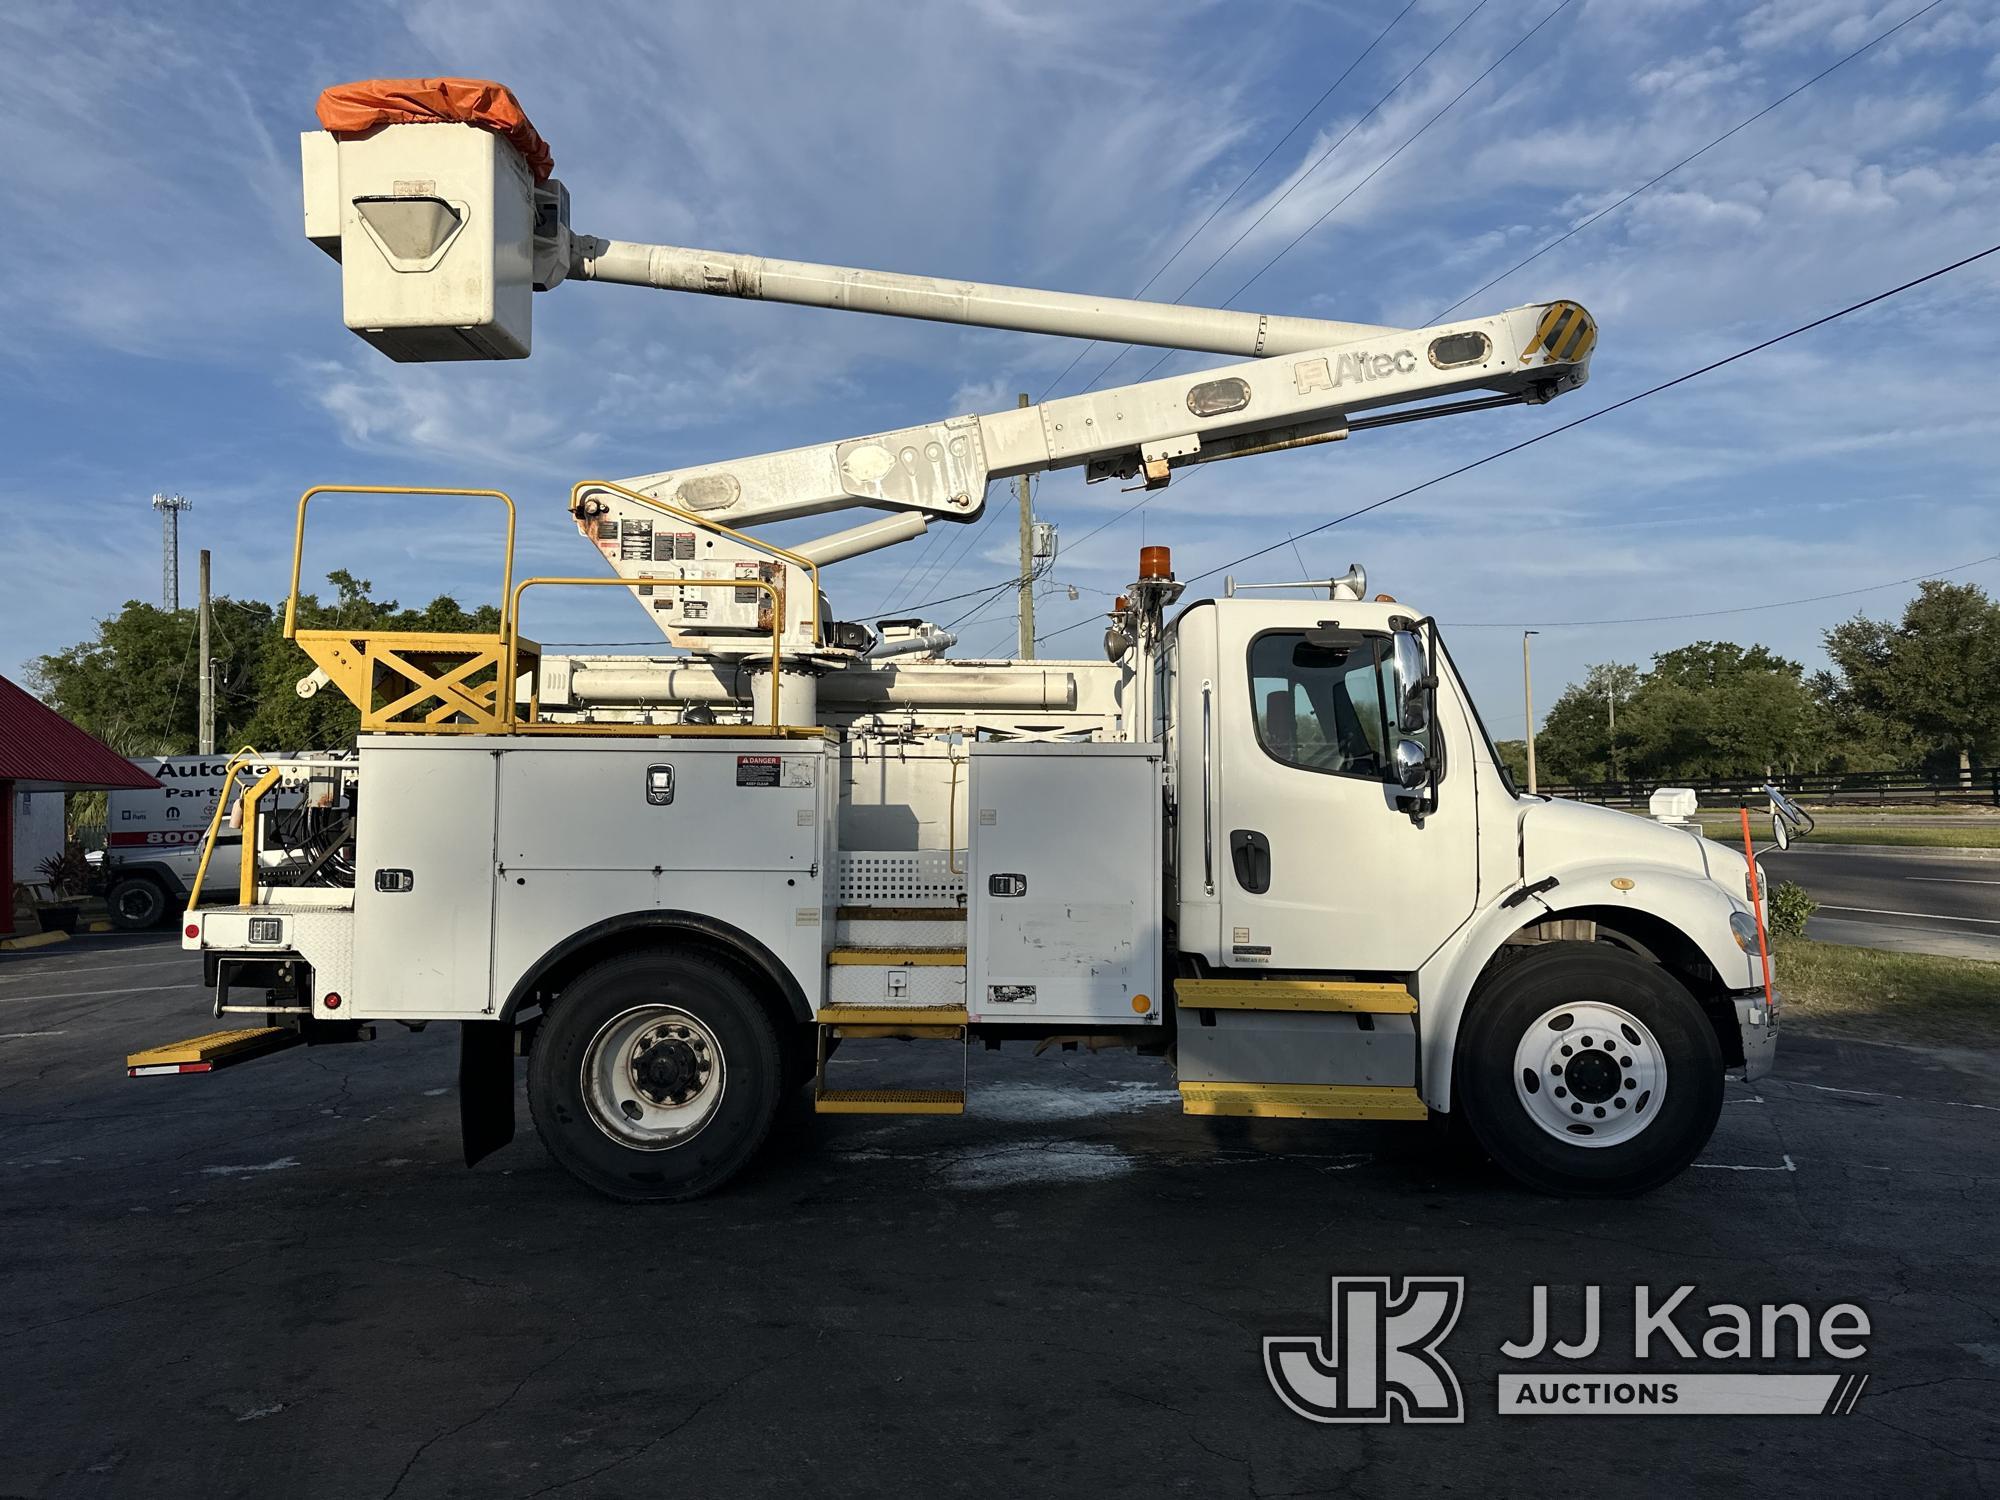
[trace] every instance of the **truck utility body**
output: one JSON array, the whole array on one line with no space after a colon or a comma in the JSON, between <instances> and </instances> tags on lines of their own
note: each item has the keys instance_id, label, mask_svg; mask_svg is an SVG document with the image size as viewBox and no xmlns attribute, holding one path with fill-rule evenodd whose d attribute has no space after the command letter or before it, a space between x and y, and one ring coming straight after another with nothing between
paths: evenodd
<instances>
[{"instance_id":1,"label":"truck utility body","mask_svg":"<svg viewBox=\"0 0 2000 1500\"><path fill-rule=\"evenodd\" d=\"M1596 329L1580 306L1556 301L1423 331L1164 307L574 236L543 146L442 102L432 123L407 124L411 87L348 86L342 99L394 99L377 124L303 138L308 236L341 263L347 323L395 359L525 356L533 294L586 279L1209 349L1250 362L1049 403L573 488L568 514L609 575L514 580L514 503L497 491L427 491L503 504L509 541L497 630L483 634L288 629L315 666L300 692L336 685L362 710L355 756L273 758L235 804L237 905L189 911L184 930L234 1031L134 1061L134 1072L194 1069L290 1044L369 1039L386 1023L460 1022L467 1162L511 1138L517 1054L543 1141L581 1180L618 1197L680 1199L722 1184L757 1151L790 1091L810 1087L818 1113L956 1113L979 1105L972 1042L1129 1046L1164 1059L1189 1115L1456 1121L1517 1178L1555 1192L1637 1192L1680 1171L1714 1128L1725 1068L1768 1069L1778 1024L1751 864L1692 830L1515 792L1432 621L1350 573L1298 597L1184 598L1165 548L1147 548L1095 661L965 662L928 622L839 620L821 570L980 512L990 479L1068 466L1160 487L1182 466L1341 439L1372 426L1552 399L1584 382ZM641 659L548 656L521 628L531 589L623 588L661 631L662 653ZM968 1087L909 1089L842 1043L888 1038L958 1049ZM810 542L778 547L747 527L854 507L884 514ZM301 498L291 591L296 602L309 504L342 486Z\"/></svg>"}]
</instances>

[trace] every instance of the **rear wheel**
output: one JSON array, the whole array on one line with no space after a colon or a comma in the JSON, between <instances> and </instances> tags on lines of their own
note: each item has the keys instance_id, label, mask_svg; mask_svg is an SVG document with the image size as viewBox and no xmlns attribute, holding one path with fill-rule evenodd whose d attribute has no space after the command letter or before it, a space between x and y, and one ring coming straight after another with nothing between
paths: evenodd
<instances>
[{"instance_id":1,"label":"rear wheel","mask_svg":"<svg viewBox=\"0 0 2000 1500\"><path fill-rule=\"evenodd\" d=\"M166 915L168 902L165 891L155 880L142 876L128 876L115 881L108 890L106 900L109 914L114 924L121 929L132 931L150 929L159 925Z\"/></svg>"},{"instance_id":2,"label":"rear wheel","mask_svg":"<svg viewBox=\"0 0 2000 1500\"><path fill-rule=\"evenodd\" d=\"M529 1065L530 1102L538 1133L553 1156L580 1180L609 1196L632 1201L678 1201L711 1191L739 1172L765 1141L778 1101L784 1062L771 1020L749 987L728 967L691 951L655 948L606 960L570 983L537 1034Z\"/></svg>"},{"instance_id":3,"label":"rear wheel","mask_svg":"<svg viewBox=\"0 0 2000 1500\"><path fill-rule=\"evenodd\" d=\"M1622 1196L1648 1191L1680 1173L1705 1146L1720 1116L1724 1064L1715 1034L1695 997L1661 966L1604 945L1559 945L1507 964L1476 994L1460 1039L1458 1081L1459 1104L1480 1144L1510 1175L1539 1190L1573 1196Z\"/></svg>"}]
</instances>

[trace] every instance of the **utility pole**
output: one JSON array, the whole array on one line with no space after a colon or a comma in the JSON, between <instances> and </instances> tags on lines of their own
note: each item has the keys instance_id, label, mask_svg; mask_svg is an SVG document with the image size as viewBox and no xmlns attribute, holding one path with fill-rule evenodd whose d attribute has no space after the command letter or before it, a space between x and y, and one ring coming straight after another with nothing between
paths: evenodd
<instances>
[{"instance_id":1,"label":"utility pole","mask_svg":"<svg viewBox=\"0 0 2000 1500\"><path fill-rule=\"evenodd\" d=\"M1034 658L1035 632L1033 597L1034 546L1031 507L1031 489L1029 476L1024 473L1018 477L1020 581L1018 587L1019 609L1019 659L1030 660ZM1021 408L1027 408L1031 402L1028 393L1020 393L1018 403Z\"/></svg>"},{"instance_id":2,"label":"utility pole","mask_svg":"<svg viewBox=\"0 0 2000 1500\"><path fill-rule=\"evenodd\" d=\"M209 549L200 549L198 556L198 658L201 670L198 704L198 754L213 755L216 748L215 735L214 662L211 652L212 611L211 604L211 562Z\"/></svg>"},{"instance_id":3,"label":"utility pole","mask_svg":"<svg viewBox=\"0 0 2000 1500\"><path fill-rule=\"evenodd\" d=\"M181 512L192 508L192 502L181 495L156 492L151 498L152 507L162 515L163 529L162 593L163 607L170 611L178 611L180 605L178 563L178 521Z\"/></svg>"},{"instance_id":4,"label":"utility pole","mask_svg":"<svg viewBox=\"0 0 2000 1500\"><path fill-rule=\"evenodd\" d=\"M1523 630L1523 665L1524 699L1526 714L1526 731L1527 793L1531 796L1537 795L1537 777L1535 743L1535 726L1531 682L1530 637L1540 632L1535 630Z\"/></svg>"},{"instance_id":5,"label":"utility pole","mask_svg":"<svg viewBox=\"0 0 2000 1500\"><path fill-rule=\"evenodd\" d=\"M1609 780L1618 781L1615 734L1615 717L1616 673L1615 669L1607 675L1607 761Z\"/></svg>"}]
</instances>

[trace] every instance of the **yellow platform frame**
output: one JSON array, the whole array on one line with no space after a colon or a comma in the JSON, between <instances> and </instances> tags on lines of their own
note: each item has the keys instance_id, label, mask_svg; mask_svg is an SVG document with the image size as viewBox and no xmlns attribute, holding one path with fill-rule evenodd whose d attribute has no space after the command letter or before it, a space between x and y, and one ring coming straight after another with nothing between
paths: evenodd
<instances>
[{"instance_id":1,"label":"yellow platform frame","mask_svg":"<svg viewBox=\"0 0 2000 1500\"><path fill-rule=\"evenodd\" d=\"M769 600L771 693L770 722L746 725L550 723L540 719L539 684L540 646L519 631L523 595L533 586L644 588L650 580L618 577L534 577L514 582L513 564L518 512L511 497L499 490L426 487L319 485L304 491L298 503L284 632L360 711L362 731L372 733L810 738L824 734L822 728L780 724L780 679L786 614L784 586L764 579L663 578L655 581L678 587L757 589ZM492 499L505 506L506 527L499 625L494 633L298 628L297 618L307 514L314 498L329 494ZM820 638L818 568L809 559L612 483L589 480L572 488L572 509L586 489L607 490L710 532L741 542L806 571L812 592L811 623L814 641ZM528 680L526 713L517 701L524 673Z\"/></svg>"}]
</instances>

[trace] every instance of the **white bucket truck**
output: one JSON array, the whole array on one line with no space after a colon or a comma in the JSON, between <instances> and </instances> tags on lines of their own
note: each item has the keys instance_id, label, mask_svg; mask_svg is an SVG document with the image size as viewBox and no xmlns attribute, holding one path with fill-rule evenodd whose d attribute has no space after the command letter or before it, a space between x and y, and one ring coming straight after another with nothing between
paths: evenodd
<instances>
[{"instance_id":1,"label":"white bucket truck","mask_svg":"<svg viewBox=\"0 0 2000 1500\"><path fill-rule=\"evenodd\" d=\"M1770 1067L1778 1016L1745 857L1688 829L1518 792L1509 782L1435 624L1417 607L1368 590L1360 569L1309 590L1184 600L1164 548L1148 548L1095 661L977 661L944 657L952 638L921 621L841 622L821 586L822 567L979 514L990 479L1066 466L1163 485L1184 465L1337 439L1382 424L1556 397L1584 382L1596 328L1578 305L1556 301L1418 331L1132 303L594 239L569 232L566 191L537 177L506 136L445 109L437 120L304 137L308 232L341 262L347 323L398 359L525 355L532 292L594 279L1234 353L1248 362L1034 406L574 488L568 512L610 573L504 582L495 634L287 631L364 715L356 758L274 761L243 797L238 905L188 912L185 943L204 954L218 1009L260 1024L132 1057L134 1072L195 1071L287 1044L367 1037L384 1022L460 1022L467 1161L512 1138L515 1056L525 1051L533 1117L551 1153L584 1182L620 1198L679 1199L718 1187L758 1151L789 1092L810 1086L820 1113L960 1113L967 1090L847 1086L843 1039L897 1037L969 1051L972 1040L1128 1045L1165 1060L1189 1115L1455 1121L1522 1182L1579 1195L1641 1192L1686 1167L1716 1124L1725 1070ZM523 594L552 584L625 588L662 630L663 652L647 659L545 656L520 630ZM340 850L301 882L270 884L256 860L270 818L313 807ZM816 541L779 547L744 528L852 507L886 514Z\"/></svg>"}]
</instances>

